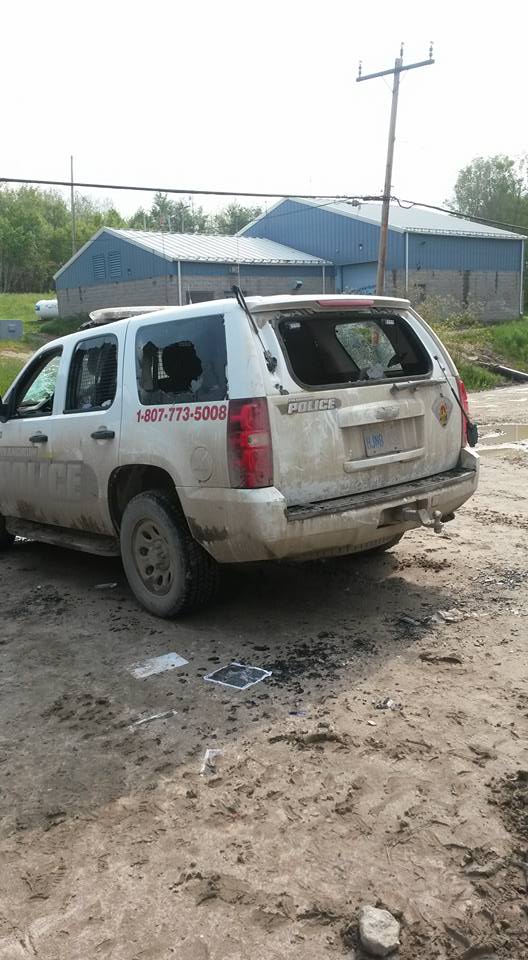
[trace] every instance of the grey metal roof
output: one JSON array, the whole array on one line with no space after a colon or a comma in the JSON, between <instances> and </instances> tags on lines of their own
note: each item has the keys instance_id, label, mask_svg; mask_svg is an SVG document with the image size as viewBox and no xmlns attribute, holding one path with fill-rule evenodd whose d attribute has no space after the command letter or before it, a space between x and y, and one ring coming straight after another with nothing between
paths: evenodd
<instances>
[{"instance_id":1,"label":"grey metal roof","mask_svg":"<svg viewBox=\"0 0 528 960\"><path fill-rule=\"evenodd\" d=\"M107 232L154 252L171 261L176 260L195 262L241 263L254 264L304 264L323 265L329 262L268 239L217 235L158 233L121 229L112 229L106 228Z\"/></svg>"},{"instance_id":2,"label":"grey metal roof","mask_svg":"<svg viewBox=\"0 0 528 960\"><path fill-rule=\"evenodd\" d=\"M404 207L392 202L390 206L389 228L398 232L421 233L457 236L465 236L500 239L523 239L522 235L466 219L416 206ZM381 203L346 201L334 201L336 202L302 200L292 197L294 201L316 207L321 206L324 210L379 225L381 220Z\"/></svg>"},{"instance_id":3,"label":"grey metal roof","mask_svg":"<svg viewBox=\"0 0 528 960\"><path fill-rule=\"evenodd\" d=\"M157 233L120 229L107 229L108 232L156 253L169 260L177 260L195 262L242 263L253 264L303 264L324 265L329 262L268 239L218 235Z\"/></svg>"},{"instance_id":4,"label":"grey metal roof","mask_svg":"<svg viewBox=\"0 0 528 960\"><path fill-rule=\"evenodd\" d=\"M103 233L118 237L146 250L153 252L169 261L230 263L234 264L287 265L331 265L331 262L268 239L236 236L214 235L158 233L102 227L54 275L55 280L89 247L92 242Z\"/></svg>"}]
</instances>

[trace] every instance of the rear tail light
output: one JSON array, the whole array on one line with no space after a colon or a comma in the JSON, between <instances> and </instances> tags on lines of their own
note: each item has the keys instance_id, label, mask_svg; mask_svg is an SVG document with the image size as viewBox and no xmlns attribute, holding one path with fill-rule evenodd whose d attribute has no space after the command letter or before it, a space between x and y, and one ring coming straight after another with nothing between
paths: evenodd
<instances>
[{"instance_id":1,"label":"rear tail light","mask_svg":"<svg viewBox=\"0 0 528 960\"><path fill-rule=\"evenodd\" d=\"M317 302L319 306L327 308L335 308L339 309L346 308L358 308L372 307L375 301L372 299L366 299L352 298L348 299L344 297L337 299L332 299L318 300Z\"/></svg>"},{"instance_id":2,"label":"rear tail light","mask_svg":"<svg viewBox=\"0 0 528 960\"><path fill-rule=\"evenodd\" d=\"M267 398L229 400L228 413L227 446L230 484L233 488L253 489L272 486L273 482L273 457Z\"/></svg>"},{"instance_id":3,"label":"rear tail light","mask_svg":"<svg viewBox=\"0 0 528 960\"><path fill-rule=\"evenodd\" d=\"M468 441L468 428L469 410L468 395L463 380L459 377L456 378L457 385L460 403L466 415L462 415L462 446L466 446Z\"/></svg>"}]
</instances>

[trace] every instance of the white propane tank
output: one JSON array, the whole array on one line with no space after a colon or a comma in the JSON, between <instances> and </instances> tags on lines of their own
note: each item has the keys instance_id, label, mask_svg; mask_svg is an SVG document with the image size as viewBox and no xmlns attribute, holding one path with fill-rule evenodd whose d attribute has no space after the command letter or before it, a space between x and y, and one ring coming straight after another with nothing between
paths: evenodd
<instances>
[{"instance_id":1,"label":"white propane tank","mask_svg":"<svg viewBox=\"0 0 528 960\"><path fill-rule=\"evenodd\" d=\"M45 320L57 317L59 316L58 307L58 299L53 299L47 300L41 299L35 305L35 310L38 320Z\"/></svg>"}]
</instances>

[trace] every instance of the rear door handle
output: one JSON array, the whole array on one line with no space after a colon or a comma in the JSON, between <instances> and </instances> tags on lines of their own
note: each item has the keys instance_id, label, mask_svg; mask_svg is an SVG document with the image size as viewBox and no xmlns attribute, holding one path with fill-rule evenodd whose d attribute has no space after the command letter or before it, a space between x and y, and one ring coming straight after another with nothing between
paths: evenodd
<instances>
[{"instance_id":1,"label":"rear door handle","mask_svg":"<svg viewBox=\"0 0 528 960\"><path fill-rule=\"evenodd\" d=\"M48 443L48 436L42 433L38 433L29 437L29 441L36 444L39 443Z\"/></svg>"},{"instance_id":2,"label":"rear door handle","mask_svg":"<svg viewBox=\"0 0 528 960\"><path fill-rule=\"evenodd\" d=\"M115 438L115 433L113 430L109 430L105 428L100 428L91 434L91 438L98 440L109 440Z\"/></svg>"}]
</instances>

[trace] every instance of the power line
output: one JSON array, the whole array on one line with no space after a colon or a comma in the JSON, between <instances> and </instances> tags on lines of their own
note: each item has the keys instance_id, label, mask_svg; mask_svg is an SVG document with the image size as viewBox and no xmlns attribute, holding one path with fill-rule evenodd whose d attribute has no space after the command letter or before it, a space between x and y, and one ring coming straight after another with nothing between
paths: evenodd
<instances>
[{"instance_id":1,"label":"power line","mask_svg":"<svg viewBox=\"0 0 528 960\"><path fill-rule=\"evenodd\" d=\"M189 194L207 196L232 196L262 198L269 199L293 195L287 191L283 192L279 191L273 193L241 191L215 190L164 187L158 186L148 186L78 182L74 182L73 186L79 188L134 191L143 192L171 194ZM49 180L22 178L0 177L0 183L9 183L27 185L67 187L72 187L72 181ZM305 194L294 194L301 199L310 199L314 200L321 199L329 200L344 199L374 199L365 197L350 197L343 195Z\"/></svg>"},{"instance_id":2,"label":"power line","mask_svg":"<svg viewBox=\"0 0 528 960\"><path fill-rule=\"evenodd\" d=\"M528 223L522 225L480 217L449 208L431 204L421 201L400 198L394 195L390 195L390 201L396 203L400 208L409 210L415 207L419 207L447 214L453 217L486 225L501 227L524 232L528 232ZM364 196L347 196L335 197L331 200L327 200L323 203L315 205L315 209L323 209L337 202L348 204L352 207L360 207L362 202L383 203L384 195L366 195ZM304 213L304 208L276 213L271 211L262 214L260 218L268 220L284 217L291 217ZM298 195L287 197L295 203L295 199L303 199Z\"/></svg>"},{"instance_id":3,"label":"power line","mask_svg":"<svg viewBox=\"0 0 528 960\"><path fill-rule=\"evenodd\" d=\"M299 194L285 193L281 194L260 192L197 190L178 188L150 187L131 185L73 182L73 186L79 188L114 190L125 190L179 194L190 194L208 196L223 196L269 198L287 198L293 200L321 200L325 202L316 205L319 209L337 202L349 203L352 207L363 202L383 202L384 195L318 194ZM506 221L496 220L416 200L399 198L390 194L390 201L397 203L400 207L410 209L415 206L447 214L451 216L487 225L507 228L518 231L528 231L528 224L514 224ZM0 177L0 183L42 186L63 186L71 188L72 180L61 181L38 179ZM282 213L268 213L264 215L268 218L291 216L304 211L299 210Z\"/></svg>"},{"instance_id":4,"label":"power line","mask_svg":"<svg viewBox=\"0 0 528 960\"><path fill-rule=\"evenodd\" d=\"M469 214L443 207L426 203L421 201L416 201L401 199L392 196L391 199L404 209L410 209L415 206L418 206L440 212L449 214L456 217L479 223L500 227L506 227L515 230L527 232L528 228L528 224L521 225L493 219L480 217L476 215Z\"/></svg>"}]
</instances>

